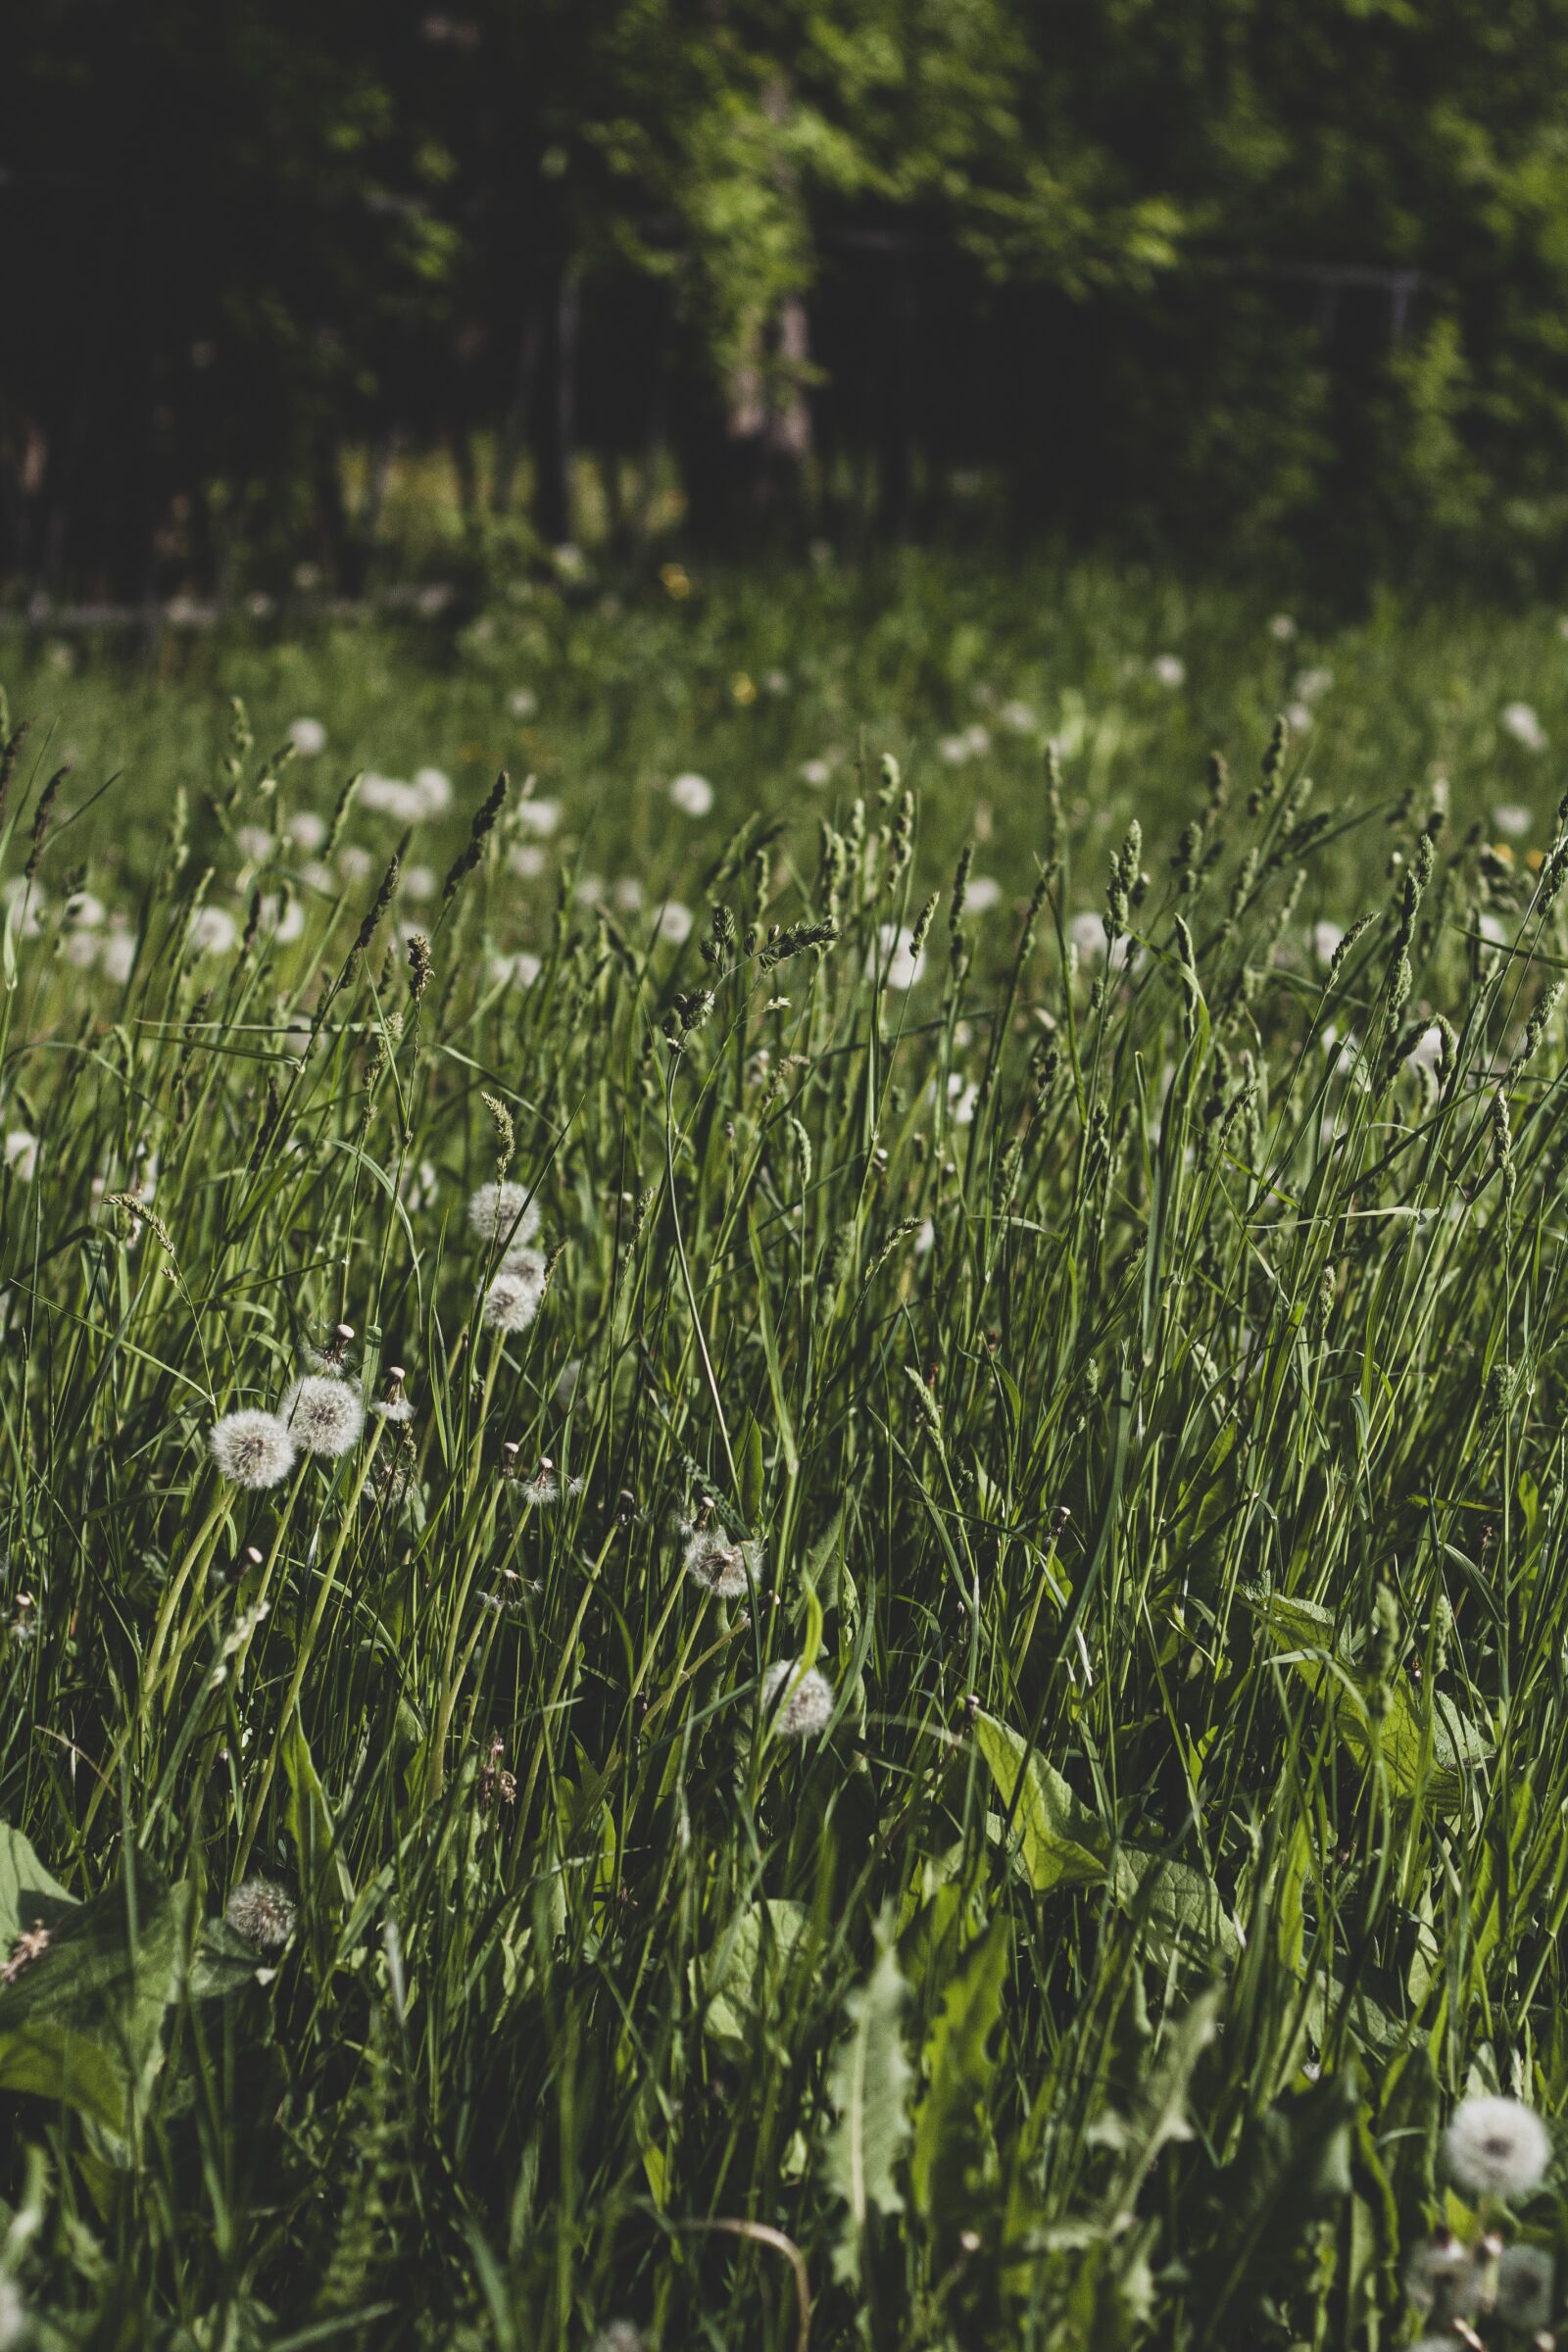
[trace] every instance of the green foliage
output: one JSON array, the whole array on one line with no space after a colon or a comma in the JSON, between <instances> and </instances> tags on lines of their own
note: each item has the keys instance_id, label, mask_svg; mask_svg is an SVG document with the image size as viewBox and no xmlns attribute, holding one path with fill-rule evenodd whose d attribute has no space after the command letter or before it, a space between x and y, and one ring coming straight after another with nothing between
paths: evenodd
<instances>
[{"instance_id":1,"label":"green foliage","mask_svg":"<svg viewBox=\"0 0 1568 2352\"><path fill-rule=\"evenodd\" d=\"M8 683L25 713L0 842L0 2279L61 2342L576 2347L624 2319L652 2344L801 2342L927 2352L1401 2342L1406 2264L1440 2220L1544 2242L1562 2227L1555 2180L1513 2215L1468 2209L1441 2139L1463 2096L1500 2090L1554 2118L1565 2103L1564 1302L1566 837L1542 785L1568 710L1554 617L1377 615L1336 638L1275 630L1246 602L1093 571L986 584L914 559L858 585L826 567L759 588L719 573L606 612L532 593L435 648L366 630L188 655L183 678L43 655ZM361 1389L365 1430L253 1488L219 1470L218 1417L272 1409L312 1362ZM497 1161L539 1218L535 1257L498 1266ZM314 707L330 745L262 756Z\"/></svg>"}]
</instances>

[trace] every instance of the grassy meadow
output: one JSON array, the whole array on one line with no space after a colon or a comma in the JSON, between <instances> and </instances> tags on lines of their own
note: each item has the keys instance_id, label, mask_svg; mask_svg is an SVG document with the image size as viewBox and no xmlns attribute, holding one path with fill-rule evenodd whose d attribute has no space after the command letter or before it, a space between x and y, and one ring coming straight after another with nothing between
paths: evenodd
<instances>
[{"instance_id":1,"label":"grassy meadow","mask_svg":"<svg viewBox=\"0 0 1568 2352\"><path fill-rule=\"evenodd\" d=\"M134 666L107 642L36 631L0 644L9 704L0 858L0 2343L227 2352L407 2344L449 2352L1358 2346L1549 2342L1568 2233L1563 1925L1568 1906L1567 1379L1567 648L1556 614L1375 612L1352 627L1107 569L989 571L913 557L877 568L531 586L472 613L172 629Z\"/></svg>"}]
</instances>

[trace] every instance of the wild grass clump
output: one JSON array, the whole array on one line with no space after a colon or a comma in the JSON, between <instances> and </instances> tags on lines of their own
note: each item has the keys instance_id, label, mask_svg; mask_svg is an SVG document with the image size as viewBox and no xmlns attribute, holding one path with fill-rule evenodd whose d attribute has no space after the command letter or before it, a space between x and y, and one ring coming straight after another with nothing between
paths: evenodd
<instances>
[{"instance_id":1,"label":"wild grass clump","mask_svg":"<svg viewBox=\"0 0 1568 2352\"><path fill-rule=\"evenodd\" d=\"M690 931L575 892L576 866L547 849L550 909L524 922L514 853L549 840L500 785L456 810L447 882L408 903L409 845L281 749L259 758L242 712L212 790L167 797L153 850L74 866L76 803L17 746L1 868L0 1831L0 2314L47 2344L893 2347L1386 2344L1417 2327L1500 2346L1556 2321L1568 1727L1564 1406L1568 803L1534 864L1448 821L1441 789L1336 811L1315 793L1282 721L1234 782L1216 761L1170 856L1122 819L1107 871L1075 872L1055 752L1031 779L1034 854L997 905L922 863L915 800L890 758L808 827L748 817L689 882Z\"/></svg>"}]
</instances>

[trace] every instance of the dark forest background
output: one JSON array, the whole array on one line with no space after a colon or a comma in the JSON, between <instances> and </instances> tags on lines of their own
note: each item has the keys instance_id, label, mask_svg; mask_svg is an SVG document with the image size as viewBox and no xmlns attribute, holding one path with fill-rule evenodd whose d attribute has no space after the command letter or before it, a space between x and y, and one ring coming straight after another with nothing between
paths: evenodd
<instances>
[{"instance_id":1,"label":"dark forest background","mask_svg":"<svg viewBox=\"0 0 1568 2352\"><path fill-rule=\"evenodd\" d=\"M436 452L475 565L573 540L591 485L596 530L632 543L678 515L684 543L746 548L826 531L868 538L963 529L976 514L1022 534L1175 549L1202 561L1263 562L1284 538L1347 580L1431 561L1541 583L1561 572L1568 505L1568 0L491 0L443 12L356 0L35 0L9 20L0 209L6 258L0 410L0 572L22 589L107 596L221 595L290 579L303 561L351 593L398 560L386 500L400 468Z\"/></svg>"}]
</instances>

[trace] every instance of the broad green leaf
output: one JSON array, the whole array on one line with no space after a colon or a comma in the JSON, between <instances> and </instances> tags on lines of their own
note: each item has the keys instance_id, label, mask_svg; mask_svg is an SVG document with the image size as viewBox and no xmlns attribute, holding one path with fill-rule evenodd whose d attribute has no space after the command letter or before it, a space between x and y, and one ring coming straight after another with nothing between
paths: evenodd
<instances>
[{"instance_id":1,"label":"broad green leaf","mask_svg":"<svg viewBox=\"0 0 1568 2352\"><path fill-rule=\"evenodd\" d=\"M37 1926L51 1927L75 1902L42 1865L26 1836L9 1825L0 1824L0 1956L7 1954L19 1935Z\"/></svg>"},{"instance_id":2,"label":"broad green leaf","mask_svg":"<svg viewBox=\"0 0 1568 2352\"><path fill-rule=\"evenodd\" d=\"M193 1899L188 1885L166 1887L142 1862L133 1874L88 1901L64 1908L48 1930L49 1941L0 1992L0 2088L32 2093L90 2114L120 2136L128 2133L134 2104L161 2063L165 2013L180 1991Z\"/></svg>"},{"instance_id":3,"label":"broad green leaf","mask_svg":"<svg viewBox=\"0 0 1568 2352\"><path fill-rule=\"evenodd\" d=\"M984 2160L991 2082L999 2060L990 2043L999 2022L1009 1948L1008 1923L999 1918L970 1951L961 1972L950 1982L924 2052L927 2088L915 2111L910 2177L915 2209L928 2220L955 2225L964 2218L972 2201L972 2176Z\"/></svg>"},{"instance_id":4,"label":"broad green leaf","mask_svg":"<svg viewBox=\"0 0 1568 2352\"><path fill-rule=\"evenodd\" d=\"M848 2223L835 2255L835 2274L842 2278L859 2277L862 2239L872 2211L890 2215L903 2209L904 2198L895 2174L909 2140L910 2125L906 2101L912 2074L902 2040L901 2015L907 1988L900 1972L885 1918L878 1926L876 1958L867 1982L846 1997L850 2031L834 2054L827 2088L837 2116L825 2147L827 2183L848 2206Z\"/></svg>"},{"instance_id":5,"label":"broad green leaf","mask_svg":"<svg viewBox=\"0 0 1568 2352\"><path fill-rule=\"evenodd\" d=\"M1066 1781L1011 1728L982 1712L975 1719L975 1735L1004 1805L1012 1809L1021 1862L1030 1886L1037 1891L1095 1883L1106 1877L1110 1840L1102 1823L1077 1797Z\"/></svg>"},{"instance_id":6,"label":"broad green leaf","mask_svg":"<svg viewBox=\"0 0 1568 2352\"><path fill-rule=\"evenodd\" d=\"M781 1898L766 1898L742 1908L700 1965L692 1963L693 1996L706 1998L704 2029L711 2037L740 2053L755 2042L759 2020L765 2019L789 1971L810 1916L802 1903Z\"/></svg>"},{"instance_id":7,"label":"broad green leaf","mask_svg":"<svg viewBox=\"0 0 1568 2352\"><path fill-rule=\"evenodd\" d=\"M1218 1956L1232 1962L1240 1955L1243 1940L1212 1881L1189 1864L1126 1847L1118 1850L1110 1876L1112 1895L1119 1907L1142 1922L1145 1956L1162 1970L1179 1960L1205 1966Z\"/></svg>"}]
</instances>

